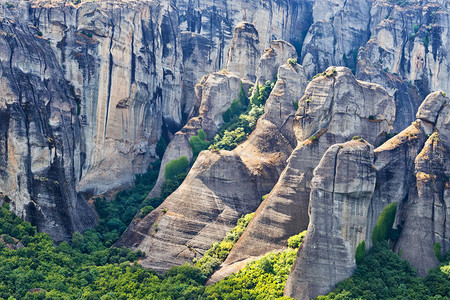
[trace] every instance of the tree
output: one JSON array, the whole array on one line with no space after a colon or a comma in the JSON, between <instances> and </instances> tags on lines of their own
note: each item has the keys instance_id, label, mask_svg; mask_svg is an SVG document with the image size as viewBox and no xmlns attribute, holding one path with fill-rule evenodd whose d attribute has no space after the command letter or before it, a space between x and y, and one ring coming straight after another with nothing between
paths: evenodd
<instances>
[{"instance_id":1,"label":"tree","mask_svg":"<svg viewBox=\"0 0 450 300\"><path fill-rule=\"evenodd\" d=\"M171 160L166 166L164 171L164 175L166 179L172 179L176 177L178 175L184 173L187 169L189 165L189 162L186 156L183 156L178 159Z\"/></svg>"}]
</instances>

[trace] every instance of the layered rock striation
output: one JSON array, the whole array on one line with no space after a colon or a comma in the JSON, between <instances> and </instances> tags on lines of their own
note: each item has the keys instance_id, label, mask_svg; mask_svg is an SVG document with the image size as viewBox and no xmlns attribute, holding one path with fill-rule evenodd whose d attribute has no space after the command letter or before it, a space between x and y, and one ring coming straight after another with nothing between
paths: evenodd
<instances>
[{"instance_id":1,"label":"layered rock striation","mask_svg":"<svg viewBox=\"0 0 450 300\"><path fill-rule=\"evenodd\" d=\"M378 143L385 136L394 120L395 106L393 98L380 86L356 80L349 69L341 67L336 68L330 67L323 75L311 81L307 87L304 95L298 103L298 108L294 122L294 130L298 144L289 158L288 163L277 183L260 206L248 227L227 258L225 265L252 257L256 257L276 249L281 249L286 246L288 238L306 229L309 223L308 211L310 192L310 185L314 169L319 163L326 150L333 144L347 141L358 135L372 143Z\"/></svg>"},{"instance_id":2,"label":"layered rock striation","mask_svg":"<svg viewBox=\"0 0 450 300\"><path fill-rule=\"evenodd\" d=\"M36 28L18 24L15 19L4 6L0 4L0 13L3 17L0 23L0 83L1 89L0 108L0 194L12 200L11 209L19 216L37 226L42 231L49 232L57 242L69 239L72 233L96 225L97 219L95 212L86 202L82 195L76 192L76 186L81 167L80 163L81 157L80 125L77 115L77 104L64 77L63 71L58 64L46 39L40 38Z\"/></svg>"},{"instance_id":3,"label":"layered rock striation","mask_svg":"<svg viewBox=\"0 0 450 300\"><path fill-rule=\"evenodd\" d=\"M284 65L279 68L277 82L266 104L266 112L259 120L254 131L247 140L232 151L205 151L201 152L184 182L174 193L167 198L161 206L143 219L134 227L129 227L117 245L125 245L148 252L147 257L142 261L143 265L161 271L166 270L172 266L190 261L195 257L200 257L214 242L223 238L227 231L233 228L238 218L245 214L255 211L261 202L261 196L270 191L286 164L286 160L295 146L292 124L295 112L291 99L300 97L306 85L306 77L300 65L290 66ZM155 232L155 223L159 229Z\"/></svg>"},{"instance_id":4,"label":"layered rock striation","mask_svg":"<svg viewBox=\"0 0 450 300\"><path fill-rule=\"evenodd\" d=\"M393 227L398 234L390 237L393 249L410 262L418 271L419 275L423 276L427 274L427 270L438 265L440 256L449 250L448 199L449 154L448 136L449 120L449 99L440 91L429 95L424 101L417 114L417 120L409 127L371 152L366 160L354 160L355 165L345 170L357 170L355 174L340 174L330 171L324 176L322 171L340 165L344 166L347 160L336 155L336 161L329 159L339 146L331 146L315 170L310 199L310 221L307 235L299 252L285 289L285 295L300 299L310 299L331 291L338 282L351 275L356 265L354 257L356 245L364 240L370 247L372 232L378 218L385 207L391 203L398 203L397 215ZM355 198L347 197L345 201L328 201L329 195L323 187L330 181L343 184L337 190L345 191L346 195L359 195ZM442 253L434 253L433 249L438 242ZM362 196L356 192L363 192Z\"/></svg>"}]
</instances>

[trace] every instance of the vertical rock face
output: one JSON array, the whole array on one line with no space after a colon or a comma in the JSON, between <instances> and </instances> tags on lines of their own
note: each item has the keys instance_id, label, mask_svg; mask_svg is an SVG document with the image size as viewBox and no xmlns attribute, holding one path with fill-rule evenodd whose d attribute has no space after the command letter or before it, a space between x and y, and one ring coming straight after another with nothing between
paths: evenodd
<instances>
[{"instance_id":1,"label":"vertical rock face","mask_svg":"<svg viewBox=\"0 0 450 300\"><path fill-rule=\"evenodd\" d=\"M318 164L323 154L331 145L349 140L354 136L359 135L372 143L377 143L380 139L389 129L389 125L393 122L395 111L393 98L380 86L363 82L357 81L348 68L328 68L328 73L313 80L307 87L304 95L298 103L298 108L294 122L294 128L298 144L289 158L287 166L281 175L277 183L265 200L258 209L252 221L240 239L232 250L225 263L231 263L242 260L252 256L258 256L273 250L282 248L286 246L288 238L306 229L309 223L308 212L310 189L310 183L314 169Z\"/></svg>"},{"instance_id":2,"label":"vertical rock face","mask_svg":"<svg viewBox=\"0 0 450 300\"><path fill-rule=\"evenodd\" d=\"M365 44L369 38L370 34L368 30L371 19L370 14L371 6L373 1L365 0L361 1L355 0L320 0L314 1L313 10L313 23L310 27L303 43L302 54L302 63L308 76L311 77L317 73L322 71L331 65L340 65L355 66L354 57L357 53L359 48Z\"/></svg>"},{"instance_id":3,"label":"vertical rock face","mask_svg":"<svg viewBox=\"0 0 450 300\"><path fill-rule=\"evenodd\" d=\"M246 78L254 78L256 70L247 70L240 65L247 67L246 62L251 61L253 66L258 65L253 61L260 55L256 47L259 43L258 34L253 25L246 23L242 23L235 29L230 51L233 53L229 62L231 68L242 73L231 73L227 70L223 70L204 76L199 83L195 85L193 99L190 101L192 106L189 115L189 120L185 126L176 134L169 144L162 159L161 167L157 182L147 198L158 197L161 191L164 178L164 171L165 167L170 160L177 159L182 156L186 156L191 161L193 157L192 150L189 141L192 136L197 134L200 129L205 131L209 139L212 139L224 123L222 116L231 105L234 99L238 99L241 88L246 92L251 84Z\"/></svg>"},{"instance_id":4,"label":"vertical rock face","mask_svg":"<svg viewBox=\"0 0 450 300\"><path fill-rule=\"evenodd\" d=\"M399 231L399 238L393 241L393 249L397 251L415 267L423 277L429 269L439 264L433 250L434 243L440 243L442 254L450 249L449 240L450 227L447 221L450 217L448 192L449 164L447 160L449 156L449 99L440 91L426 97L417 114L417 120L409 127L373 151L370 167L358 175L340 174L328 170L325 176L320 175L325 166L332 166L327 157L336 151L336 145L329 149L314 172L314 177L311 183L312 189L310 199L310 221L308 232L286 285L285 294L298 299L308 299L330 292L338 282L351 275L355 266L354 257L356 245L364 239L369 246L374 225L383 209L390 203L398 202L398 209L394 227ZM330 176L335 184L342 183L335 191L341 190L352 193L357 185L364 194L356 197L363 201L362 210L348 214L349 206L329 202L329 195L323 187L324 179ZM363 170L370 160L366 161L360 160L357 166L348 167L348 170ZM357 178L369 185L356 184L351 180ZM327 246L326 241L334 247L322 252ZM338 169L340 162L335 163ZM366 189L361 186L372 187ZM337 215L341 217L332 218Z\"/></svg>"},{"instance_id":5,"label":"vertical rock face","mask_svg":"<svg viewBox=\"0 0 450 300\"><path fill-rule=\"evenodd\" d=\"M356 267L354 255L357 245L365 239L366 233L366 218L375 186L376 174L373 165L374 155L372 146L366 142L353 141L334 145L327 150L314 172L311 184L310 223L302 248L299 252L285 287L285 294L300 299L311 299L329 292L330 286L349 277Z\"/></svg>"},{"instance_id":6,"label":"vertical rock face","mask_svg":"<svg viewBox=\"0 0 450 300\"><path fill-rule=\"evenodd\" d=\"M192 136L196 135L200 129L204 130L208 137L211 138L217 133L223 123L222 115L230 106L233 100L238 98L242 83L240 78L233 74L228 72L222 71L205 76L200 83L196 85L196 98L194 104L193 116L183 128L178 132L174 136L167 148L162 159L161 166L157 182L148 197L150 198L159 196L164 180L164 171L165 167L170 160L177 159L185 155L191 162L193 155L189 141Z\"/></svg>"},{"instance_id":7,"label":"vertical rock face","mask_svg":"<svg viewBox=\"0 0 450 300\"><path fill-rule=\"evenodd\" d=\"M80 231L89 226L94 226L97 218L93 209L89 207L81 195L75 191L75 187L80 168L80 129L78 121L76 103L64 78L63 73L46 40L38 37L38 32L35 28L15 24L15 18L0 4L0 13L3 17L0 23L0 85L2 91L0 101L0 193L12 199L11 208L18 216L37 225L40 230L50 233L56 242L68 239L73 231Z\"/></svg>"},{"instance_id":8,"label":"vertical rock face","mask_svg":"<svg viewBox=\"0 0 450 300\"><path fill-rule=\"evenodd\" d=\"M276 41L271 41L269 47L265 49L263 54L260 59L256 73L257 83L263 85L267 81L273 81L277 75L277 71L278 66L286 63L288 59L292 58L297 59L297 53L294 47L290 44L284 41L280 40L274 40Z\"/></svg>"},{"instance_id":9,"label":"vertical rock face","mask_svg":"<svg viewBox=\"0 0 450 300\"><path fill-rule=\"evenodd\" d=\"M449 99L438 92L430 95L421 106L417 115L418 119L422 121L427 129L434 132L428 138L419 154L415 157L414 166L410 169L415 179L412 183L413 188L409 189L408 196L403 205L403 218L399 219L397 226L402 229L400 237L395 246L396 250L401 251L401 256L411 262L414 267L418 269L419 275L425 276L429 268L434 267L439 263L433 251L434 244L439 243L443 249L441 255L450 250L450 226L449 222L450 212L449 207L450 201L448 180L450 172L450 165L448 161L450 150L449 136L450 130L450 116Z\"/></svg>"},{"instance_id":10,"label":"vertical rock face","mask_svg":"<svg viewBox=\"0 0 450 300\"><path fill-rule=\"evenodd\" d=\"M410 124L415 118L415 114L423 98L431 91L436 91L440 90L449 91L448 72L438 71L448 68L448 47L450 42L449 35L449 14L447 5L439 1L419 1L418 5L409 5L405 7L392 6L382 1L378 1L373 4L371 12L371 38L360 52L357 71L358 78L380 84L389 90L391 94L395 96L397 105L397 116L394 126L396 131L400 131Z\"/></svg>"},{"instance_id":11,"label":"vertical rock face","mask_svg":"<svg viewBox=\"0 0 450 300\"><path fill-rule=\"evenodd\" d=\"M176 12L172 6L150 2L119 5L112 3L99 4L86 3L76 8L70 5L57 4L53 7L32 5L30 18L35 25L50 42L64 71L65 78L73 85L73 93L79 100L79 111L83 141L81 152L83 159L83 167L77 189L89 196L102 194L128 186L133 182L135 173L145 172L150 160L156 157L154 146L159 138L163 122L169 127L181 124L181 74L182 56L177 25L178 21Z\"/></svg>"},{"instance_id":12,"label":"vertical rock face","mask_svg":"<svg viewBox=\"0 0 450 300\"><path fill-rule=\"evenodd\" d=\"M255 74L257 65L260 55L258 33L253 24L242 22L235 27L230 47L227 58L227 64L226 66L227 70L236 74L240 77L255 83L256 78Z\"/></svg>"},{"instance_id":13,"label":"vertical rock face","mask_svg":"<svg viewBox=\"0 0 450 300\"><path fill-rule=\"evenodd\" d=\"M201 152L185 181L177 190L164 201L160 208L168 211L163 214L159 208L148 215L134 227L130 227L119 241L117 245L125 245L146 251L149 255L141 262L146 266L162 271L202 255L212 243L221 239L233 227L240 216L255 211L260 203L261 196L269 191L285 166L285 162L294 147L292 123L295 111L291 98L300 96L306 83L306 77L301 66L283 66L279 67L278 80L266 104L266 113L261 117L249 139L232 151L221 151L217 152L205 151ZM158 232L154 231L154 223L159 227Z\"/></svg>"}]
</instances>

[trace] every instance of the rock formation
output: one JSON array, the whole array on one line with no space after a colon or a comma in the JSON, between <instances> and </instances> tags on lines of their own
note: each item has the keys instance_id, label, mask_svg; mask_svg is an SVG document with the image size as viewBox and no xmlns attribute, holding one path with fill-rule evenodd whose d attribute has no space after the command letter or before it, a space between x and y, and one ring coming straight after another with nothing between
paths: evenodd
<instances>
[{"instance_id":1,"label":"rock formation","mask_svg":"<svg viewBox=\"0 0 450 300\"><path fill-rule=\"evenodd\" d=\"M295 111L291 99L300 97L306 84L306 77L301 66L284 66L279 67L278 80L266 104L266 113L260 118L254 131L247 140L232 151L205 151L201 152L184 182L173 194L169 196L159 208L148 215L135 226L129 227L117 245L125 245L142 250L148 253L147 257L142 261L143 265L161 271L200 256L216 241L220 240L235 224L239 217L256 210L260 203L261 196L270 191L285 166L286 161L294 146L292 123Z\"/></svg>"},{"instance_id":2,"label":"rock formation","mask_svg":"<svg viewBox=\"0 0 450 300\"><path fill-rule=\"evenodd\" d=\"M40 230L51 233L56 242L68 239L73 231L80 231L87 227L96 225L97 219L95 212L86 202L81 194L76 192L75 188L80 170L80 151L82 146L79 138L80 132L76 101L70 93L70 89L64 78L64 74L50 48L46 39L40 38L36 29L16 24L15 19L4 6L0 4L0 14L4 16L0 24L0 84L1 88L0 109L0 193L12 200L11 209L19 216L37 226Z\"/></svg>"},{"instance_id":3,"label":"rock formation","mask_svg":"<svg viewBox=\"0 0 450 300\"><path fill-rule=\"evenodd\" d=\"M371 237L374 226L383 209L390 203L398 203L397 216L393 226L399 234L398 238L391 241L395 250L418 270L419 275L425 276L428 269L435 267L439 262L432 248L438 242L441 247L441 255L450 249L448 236L450 227L447 220L450 215L448 209L449 199L448 186L449 166L447 160L449 152L449 99L441 92L436 92L429 95L424 101L417 114L417 119L412 125L373 151L372 160L357 160L356 164L346 170L359 170L353 175L328 172L325 177L322 172L335 166L345 165L345 159L333 161L329 159L339 146L331 146L315 170L310 199L310 220L308 231L286 285L285 294L298 299L310 299L331 291L338 282L351 275L356 265L354 259L355 250L358 243L365 240L367 245L371 245ZM344 191L346 195L356 196L355 200L348 197L342 204L338 201L328 202L329 196L324 187L330 180L336 184L342 183L338 190ZM355 188L364 191L363 195L357 195ZM358 211L353 208L362 200ZM368 164L371 168L365 169ZM357 184L353 180L362 184Z\"/></svg>"},{"instance_id":4,"label":"rock formation","mask_svg":"<svg viewBox=\"0 0 450 300\"><path fill-rule=\"evenodd\" d=\"M389 126L393 123L395 112L394 101L383 88L378 85L357 81L349 69L341 67L336 68L330 67L325 74L311 81L306 90L304 95L300 100L294 123L298 145L289 158L287 166L273 189L258 209L247 229L232 250L225 263L229 264L254 256L258 256L273 250L286 247L288 238L306 229L309 223L308 212L310 189L310 183L314 169L318 164L323 154L333 144L347 141L358 135L372 143L379 143L380 139L389 131Z\"/></svg>"},{"instance_id":5,"label":"rock formation","mask_svg":"<svg viewBox=\"0 0 450 300\"><path fill-rule=\"evenodd\" d=\"M356 267L354 256L357 245L366 238L367 220L367 215L376 181L376 174L373 164L374 155L372 146L366 142L356 140L341 144L336 144L330 147L325 153L315 171L311 182L310 223L302 247L299 251L285 288L285 294L298 299L310 299L329 292L331 287L350 276Z\"/></svg>"}]
</instances>

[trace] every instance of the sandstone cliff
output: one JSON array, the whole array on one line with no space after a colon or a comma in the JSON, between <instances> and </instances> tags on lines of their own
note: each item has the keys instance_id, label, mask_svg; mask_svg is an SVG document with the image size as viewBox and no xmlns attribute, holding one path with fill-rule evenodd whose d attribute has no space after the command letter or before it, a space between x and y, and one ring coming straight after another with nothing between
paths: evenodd
<instances>
[{"instance_id":1,"label":"sandstone cliff","mask_svg":"<svg viewBox=\"0 0 450 300\"><path fill-rule=\"evenodd\" d=\"M306 77L300 65L290 66L284 65L279 68L277 82L266 104L266 113L260 118L254 131L247 140L232 151L202 151L183 184L156 210L148 215L134 227L129 227L117 245L131 246L149 253L143 261L143 265L159 270L166 270L172 266L191 260L202 255L212 243L223 238L226 232L232 228L239 217L256 210L260 203L261 196L270 191L283 169L294 146L292 123L295 112L292 100L300 97L306 84ZM154 230L157 225L158 231Z\"/></svg>"},{"instance_id":2,"label":"sandstone cliff","mask_svg":"<svg viewBox=\"0 0 450 300\"><path fill-rule=\"evenodd\" d=\"M94 226L96 222L96 215L93 209L89 207L81 194L76 192L75 188L80 170L80 152L82 144L79 138L80 128L77 116L77 104L64 77L63 71L58 64L46 39L39 37L37 28L16 24L16 20L3 5L0 5L0 12L3 16L0 26L0 84L1 88L0 109L0 193L12 200L11 208L19 216L37 226L40 230L51 233L56 242L67 240L73 231L80 231L87 227Z\"/></svg>"},{"instance_id":3,"label":"sandstone cliff","mask_svg":"<svg viewBox=\"0 0 450 300\"><path fill-rule=\"evenodd\" d=\"M379 143L380 139L385 135L394 119L395 109L393 98L382 88L378 85L357 81L349 69L340 67L336 68L330 67L323 75L311 81L307 87L304 95L300 100L294 123L298 145L289 158L287 166L279 178L277 183L265 200L258 209L253 219L241 238L232 250L225 263L229 264L254 256L258 256L273 250L286 247L288 238L306 229L309 223L308 212L310 189L310 183L314 169L318 164L323 154L331 145L349 140L358 135L372 143Z\"/></svg>"},{"instance_id":4,"label":"sandstone cliff","mask_svg":"<svg viewBox=\"0 0 450 300\"><path fill-rule=\"evenodd\" d=\"M323 168L330 168L334 165L345 165L346 159L332 161L325 154L314 174L310 199L310 222L308 226L308 232L286 285L285 294L298 299L309 299L330 292L338 282L351 275L356 265L354 259L356 245L363 240L370 246L373 228L384 207L393 202L398 204L397 216L393 227L397 230L399 237L392 240L393 249L418 269L419 275L426 275L428 269L435 267L439 263L432 247L437 243L441 244L442 254L449 250L448 200L449 150L448 140L449 118L448 108L449 100L442 92L436 92L427 97L419 109L416 121L403 131L373 151L372 160L361 161L346 170L358 170L354 175L328 172L326 177L321 174ZM343 183L340 189L353 196L355 187L364 192L355 199L348 198L342 203L337 201L327 202L328 197L323 187L330 180L335 183ZM335 153L337 146L332 146L326 153ZM370 170L363 170L367 164L371 166Z\"/></svg>"}]
</instances>

